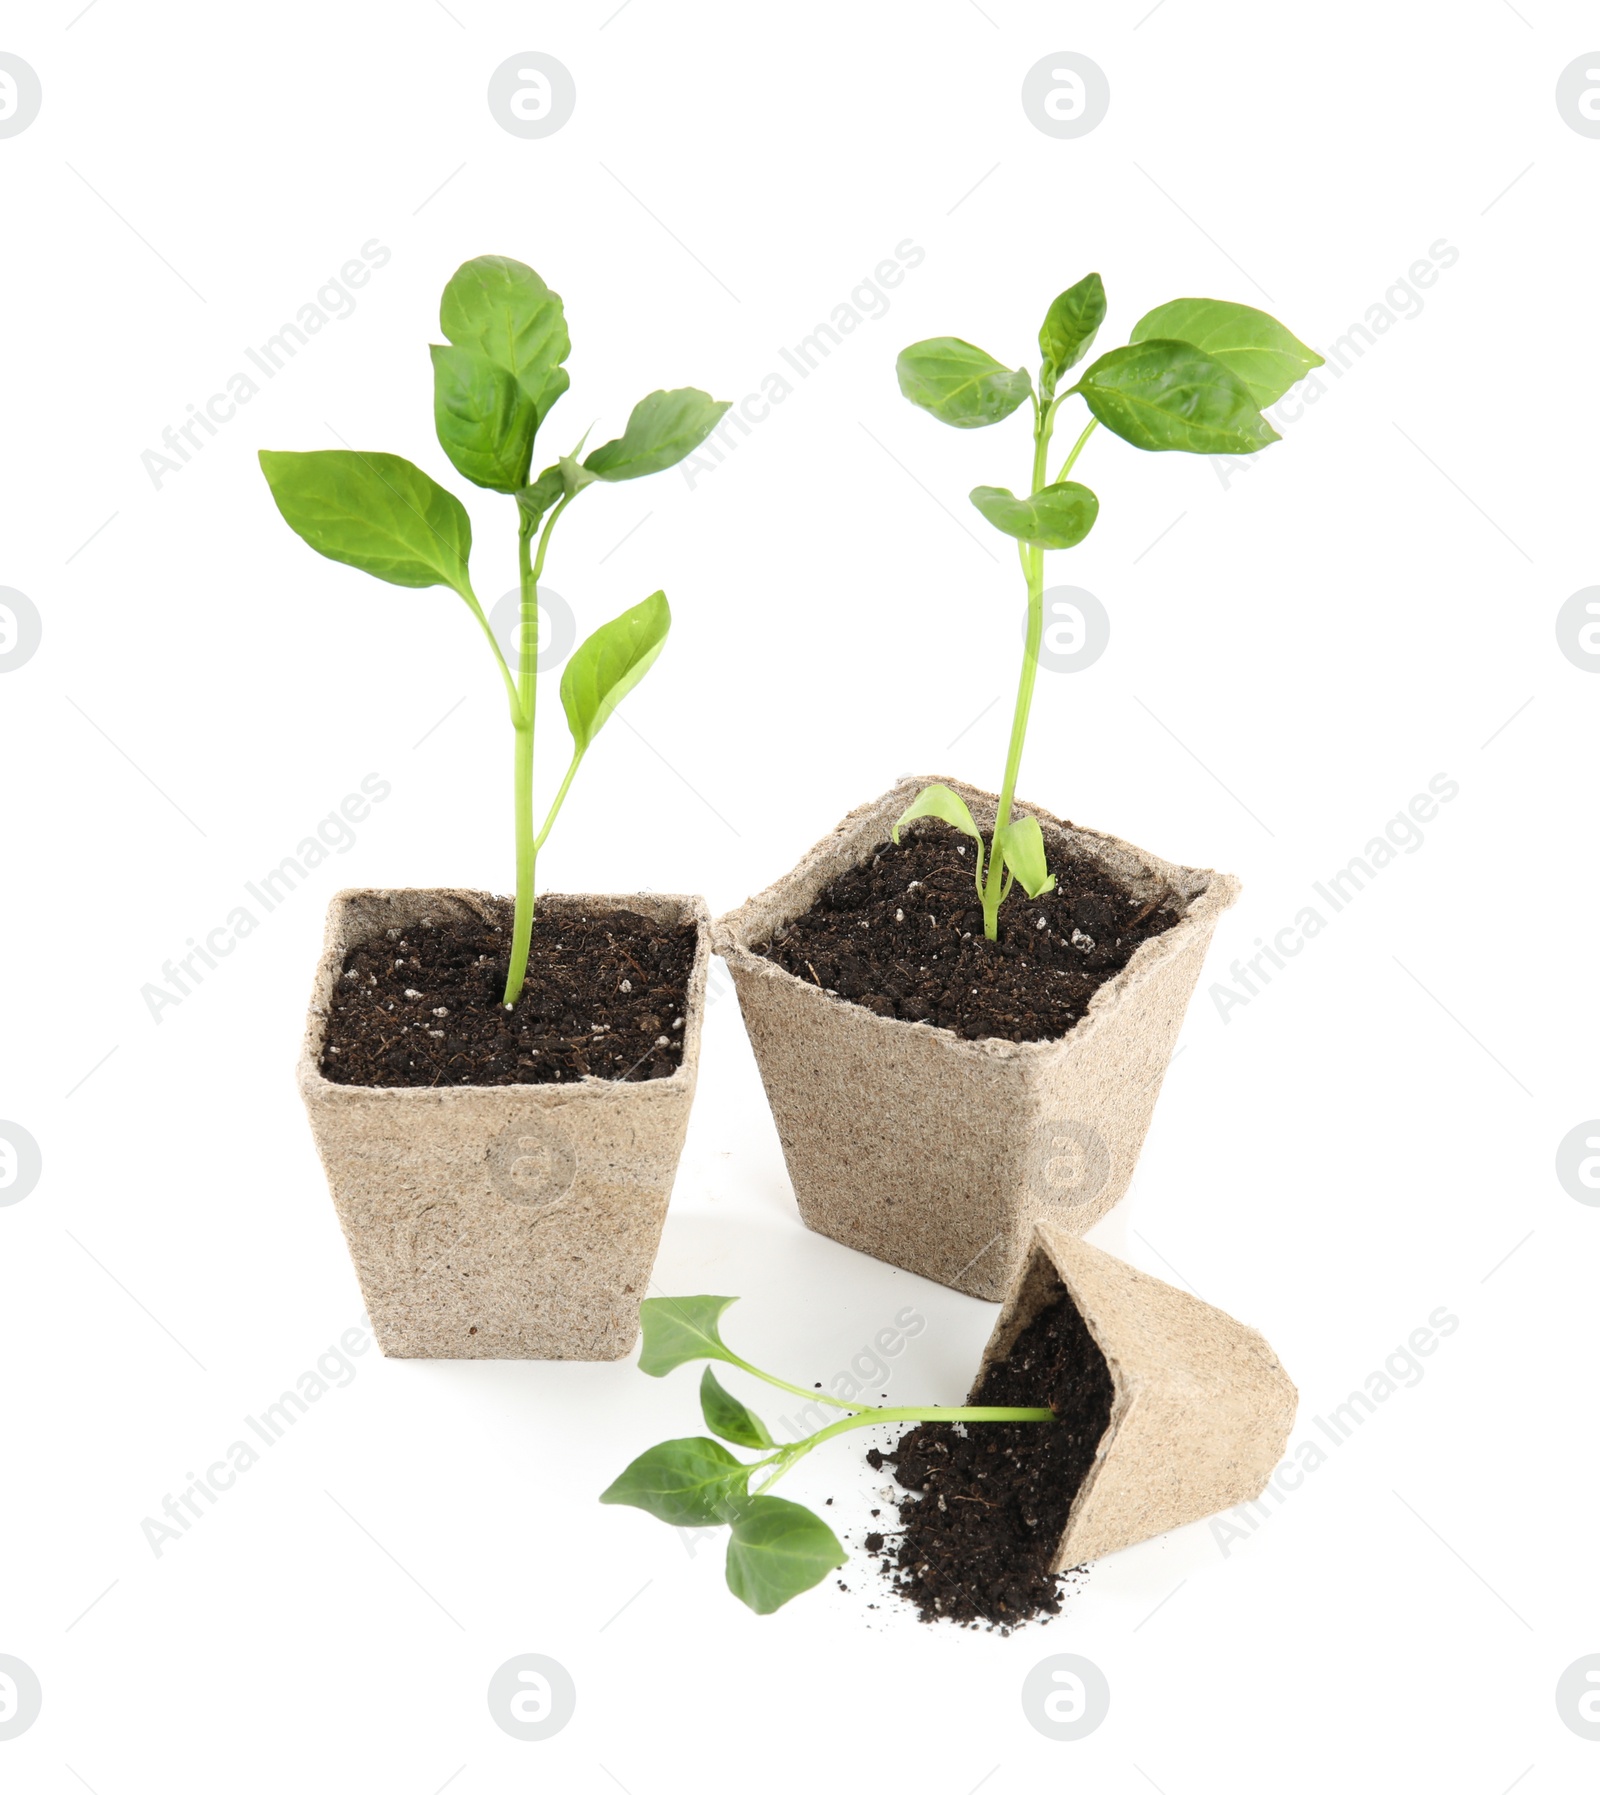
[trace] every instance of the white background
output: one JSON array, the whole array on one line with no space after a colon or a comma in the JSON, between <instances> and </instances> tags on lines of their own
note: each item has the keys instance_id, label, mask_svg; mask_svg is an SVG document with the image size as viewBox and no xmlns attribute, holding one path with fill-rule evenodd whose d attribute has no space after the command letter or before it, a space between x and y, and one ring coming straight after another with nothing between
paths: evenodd
<instances>
[{"instance_id":1,"label":"white background","mask_svg":"<svg viewBox=\"0 0 1600 1795\"><path fill-rule=\"evenodd\" d=\"M244 1789L665 1792L735 1778L777 1790L906 1780L929 1795L1070 1785L1106 1790L1592 1789L1600 1750L1561 1724L1555 1680L1600 1641L1593 1535L1596 1229L1554 1176L1557 1142L1600 1109L1593 1073L1596 680L1558 652L1556 609L1594 577L1591 399L1596 141L1562 121L1554 84L1596 35L1589 9L1542 0L1364 9L1106 0L1071 11L1005 0L805 10L641 0L524 9L477 0L242 8L14 3L0 44L39 72L44 109L0 150L5 206L4 583L39 607L44 646L0 684L6 858L0 1111L41 1143L39 1186L0 1214L4 1446L0 1646L40 1675L44 1713L0 1758L18 1791ZM387 588L310 554L276 518L254 451L349 443L408 455L461 491L432 436L428 357L440 286L466 256L498 251L533 263L564 297L575 343L554 448L661 384L741 398L906 238L926 260L715 472L595 491L562 523L546 576L588 626L664 584L677 617L668 651L593 754L539 869L547 889L703 891L718 911L772 880L845 812L910 770L997 781L1020 641L1016 565L963 494L1026 476L1026 426L947 432L898 397L892 360L907 341L950 332L1022 364L1049 298L1092 267L1106 277L1109 346L1152 304L1196 292L1262 305L1325 348L1443 238L1459 259L1244 475L1096 437L1078 471L1102 496L1099 528L1049 575L1096 592L1113 619L1110 651L1087 673L1041 678L1021 794L1182 861L1241 873L1246 895L1220 928L1130 1195L1093 1238L1264 1330L1302 1390L1298 1441L1442 1304L1461 1322L1434 1357L1242 1543L1198 1524L1100 1563L1061 1621L1008 1639L916 1625L863 1568L761 1620L722 1588L720 1553L594 1496L647 1443L697 1429L692 1372L656 1384L628 1365L391 1363L375 1354L158 1559L139 1526L362 1315L291 1074L326 899L339 885L509 884L510 743L499 685L474 626L448 593ZM803 1231L733 999L710 1010L698 1098L656 1275L664 1291L736 1291L735 1343L801 1382L828 1377L908 1303L929 1322L893 1370L898 1401L959 1399L995 1311ZM154 1024L139 989L374 770L394 795L204 986ZM1461 794L1272 985L1223 1021L1208 991L1441 772ZM311 344L159 489L139 460L374 237L393 258ZM577 1717L548 1743L512 1741L489 1718L488 1678L519 1652L555 1656L577 1680ZM1078 1744L1042 1738L1021 1710L1023 1676L1054 1652L1089 1656L1111 1682L1110 1718ZM490 72L529 48L559 57L578 88L572 121L543 141L508 135L485 104ZM1112 87L1106 121L1076 141L1043 135L1021 109L1023 74L1063 48L1094 58ZM855 1452L840 1447L792 1481L854 1540L875 1497ZM513 583L510 504L468 487L486 598ZM544 706L543 778L563 754L557 706Z\"/></svg>"}]
</instances>

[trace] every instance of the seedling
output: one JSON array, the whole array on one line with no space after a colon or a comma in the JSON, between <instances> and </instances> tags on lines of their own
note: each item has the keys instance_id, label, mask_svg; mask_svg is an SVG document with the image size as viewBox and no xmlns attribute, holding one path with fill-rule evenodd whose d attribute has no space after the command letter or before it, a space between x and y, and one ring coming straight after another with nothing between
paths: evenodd
<instances>
[{"instance_id":1,"label":"seedling","mask_svg":"<svg viewBox=\"0 0 1600 1795\"><path fill-rule=\"evenodd\" d=\"M730 1525L725 1576L730 1590L758 1614L771 1613L845 1563L846 1551L824 1520L803 1506L768 1493L779 1479L823 1442L859 1428L897 1422L1050 1422L1055 1418L1050 1408L994 1407L938 1408L872 1407L835 1398L766 1373L731 1350L720 1337L719 1319L736 1298L717 1296L645 1299L640 1306L643 1337L638 1369L658 1378L683 1364L701 1360L724 1361L777 1388L845 1412L842 1418L792 1443L775 1442L761 1418L721 1385L708 1364L699 1385L702 1414L715 1439L700 1436L663 1442L636 1458L600 1497L601 1502L635 1506L678 1528ZM762 1453L756 1459L737 1459L719 1440Z\"/></svg>"},{"instance_id":2,"label":"seedling","mask_svg":"<svg viewBox=\"0 0 1600 1795\"><path fill-rule=\"evenodd\" d=\"M260 461L278 508L292 529L321 554L405 587L445 586L458 593L485 634L504 682L514 734L516 901L512 946L503 1001L514 1005L524 983L534 911L536 861L588 748L615 709L659 656L670 626L670 609L662 590L601 626L567 659L559 690L573 742L571 760L537 835L533 804L538 635L537 591L554 526L568 506L590 485L636 479L673 466L700 445L729 407L694 387L652 392L634 407L622 434L578 460L588 434L530 482L535 435L570 383L564 364L571 345L561 300L530 267L508 258L485 255L462 264L443 291L439 322L448 343L432 346L435 433L450 462L469 482L515 499L518 519L521 642L513 675L468 577L471 524L459 500L404 457L342 448L301 453L260 451Z\"/></svg>"},{"instance_id":3,"label":"seedling","mask_svg":"<svg viewBox=\"0 0 1600 1795\"><path fill-rule=\"evenodd\" d=\"M1044 553L1077 546L1091 531L1100 507L1094 491L1068 478L1098 424L1143 451L1249 455L1280 439L1261 411L1324 360L1271 317L1252 307L1211 299L1177 299L1148 312L1134 327L1128 343L1097 358L1072 387L1057 392L1058 380L1089 352L1106 313L1102 278L1093 272L1053 300L1038 336L1042 358L1036 388L1026 369L1009 369L979 348L952 336L923 340L903 350L896 364L901 393L945 424L966 430L996 424L1028 402L1032 408L1034 448L1029 489L1022 498L1003 487L977 486L969 499L991 525L1016 541L1028 595L1027 633L1004 774L986 866L984 839L960 795L942 783L925 788L897 821L893 833L918 816L938 816L976 842L975 879L988 940L996 940L999 910L1015 882L1034 898L1053 888L1038 820L1012 817L1013 799L1026 736L1043 629ZM1073 395L1082 398L1090 415L1053 480L1048 479L1047 459L1058 410Z\"/></svg>"}]
</instances>

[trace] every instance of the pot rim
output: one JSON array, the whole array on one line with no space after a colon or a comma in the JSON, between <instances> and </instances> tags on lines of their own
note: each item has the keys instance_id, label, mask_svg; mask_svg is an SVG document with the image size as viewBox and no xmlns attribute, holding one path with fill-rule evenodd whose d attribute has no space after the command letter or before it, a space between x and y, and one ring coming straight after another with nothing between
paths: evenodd
<instances>
[{"instance_id":1,"label":"pot rim","mask_svg":"<svg viewBox=\"0 0 1600 1795\"><path fill-rule=\"evenodd\" d=\"M824 1004L843 1005L884 1029L886 1040L901 1031L922 1031L949 1051L989 1060L1038 1061L1065 1054L1092 1036L1098 1023L1118 1010L1140 984L1162 964L1212 932L1219 916L1235 902L1243 886L1235 875L1172 863L1113 834L1061 819L1040 805L1015 799L1015 813L1033 815L1045 826L1072 840L1109 846L1117 856L1133 855L1147 871L1182 894L1182 886L1194 885L1178 924L1141 944L1123 969L1096 989L1085 1015L1065 1034L1040 1041L1012 1042L996 1036L971 1040L942 1025L881 1016L848 998L832 996L750 949L745 934L755 911L777 909L786 924L802 913L815 898L795 906L794 891L816 865L848 858L849 866L860 865L872 834L882 828L885 840L893 802L936 782L948 785L970 803L994 807L998 796L955 779L936 776L904 776L884 795L857 807L772 884L716 919L712 926L713 948L733 969L758 976L786 980Z\"/></svg>"},{"instance_id":2,"label":"pot rim","mask_svg":"<svg viewBox=\"0 0 1600 1795\"><path fill-rule=\"evenodd\" d=\"M301 1093L308 1102L380 1101L418 1106L489 1099L585 1101L623 1098L634 1101L656 1100L694 1088L705 1008L706 978L712 948L710 911L702 895L651 891L627 893L546 892L539 895L538 902L579 903L597 908L626 909L638 903L679 906L680 920L696 925L696 947L685 993L683 1050L679 1066L668 1077L637 1081L612 1080L589 1074L577 1081L428 1087L345 1084L326 1079L319 1070L329 1014L328 1003L347 945L337 939L343 911L361 898L430 897L482 900L497 894L457 887L348 887L331 894L326 915L322 950L317 961L296 1074Z\"/></svg>"}]
</instances>

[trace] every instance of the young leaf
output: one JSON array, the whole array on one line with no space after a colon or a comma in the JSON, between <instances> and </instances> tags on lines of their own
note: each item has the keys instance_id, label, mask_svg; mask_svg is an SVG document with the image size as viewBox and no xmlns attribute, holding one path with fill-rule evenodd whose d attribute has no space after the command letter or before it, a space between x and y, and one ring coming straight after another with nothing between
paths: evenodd
<instances>
[{"instance_id":1,"label":"young leaf","mask_svg":"<svg viewBox=\"0 0 1600 1795\"><path fill-rule=\"evenodd\" d=\"M654 391L633 408L622 436L601 445L587 457L583 465L594 476L613 482L649 475L677 464L703 442L729 408L729 402L714 401L706 392L692 388Z\"/></svg>"},{"instance_id":2,"label":"young leaf","mask_svg":"<svg viewBox=\"0 0 1600 1795\"><path fill-rule=\"evenodd\" d=\"M1106 299L1101 277L1096 273L1091 273L1062 293L1052 303L1039 333L1039 342L1042 355L1041 383L1046 393L1053 393L1059 376L1075 365L1090 349L1106 312Z\"/></svg>"},{"instance_id":3,"label":"young leaf","mask_svg":"<svg viewBox=\"0 0 1600 1795\"><path fill-rule=\"evenodd\" d=\"M535 407L537 428L570 383L563 364L571 348L561 300L529 266L502 256L481 256L462 264L448 283L441 298L440 326L450 343L475 350L514 379Z\"/></svg>"},{"instance_id":4,"label":"young leaf","mask_svg":"<svg viewBox=\"0 0 1600 1795\"><path fill-rule=\"evenodd\" d=\"M995 528L1023 542L1048 549L1068 549L1086 538L1098 515L1098 497L1084 485L1069 481L1045 487L1033 495L1016 498L1008 489L985 486L976 487L969 496L973 504Z\"/></svg>"},{"instance_id":5,"label":"young leaf","mask_svg":"<svg viewBox=\"0 0 1600 1795\"><path fill-rule=\"evenodd\" d=\"M956 337L940 337L913 343L900 353L895 367L901 394L943 422L959 428L975 428L995 424L1027 400L1032 383L1026 370L1010 370L980 349Z\"/></svg>"},{"instance_id":6,"label":"young leaf","mask_svg":"<svg viewBox=\"0 0 1600 1795\"><path fill-rule=\"evenodd\" d=\"M1001 849L1004 862L1030 897L1036 898L1055 888L1056 878L1048 872L1041 826L1035 817L1024 816L1012 819L1001 836Z\"/></svg>"},{"instance_id":7,"label":"young leaf","mask_svg":"<svg viewBox=\"0 0 1600 1795\"><path fill-rule=\"evenodd\" d=\"M636 1458L600 1496L601 1503L635 1506L673 1526L714 1526L730 1521L736 1499L746 1498L749 1468L712 1439L693 1437L663 1442Z\"/></svg>"},{"instance_id":8,"label":"young leaf","mask_svg":"<svg viewBox=\"0 0 1600 1795\"><path fill-rule=\"evenodd\" d=\"M775 1444L763 1422L746 1405L723 1388L708 1365L703 1374L700 1389L700 1398L704 1419L711 1432L732 1443L752 1448L768 1448Z\"/></svg>"},{"instance_id":9,"label":"young leaf","mask_svg":"<svg viewBox=\"0 0 1600 1795\"><path fill-rule=\"evenodd\" d=\"M598 476L588 470L577 461L575 455L563 455L558 458L557 467L564 489L568 496L574 496L587 486L596 482Z\"/></svg>"},{"instance_id":10,"label":"young leaf","mask_svg":"<svg viewBox=\"0 0 1600 1795\"><path fill-rule=\"evenodd\" d=\"M721 1315L738 1298L704 1295L645 1299L640 1304L642 1344L638 1365L641 1371L652 1376L663 1376L680 1365L702 1359L738 1362L719 1337L718 1324Z\"/></svg>"},{"instance_id":11,"label":"young leaf","mask_svg":"<svg viewBox=\"0 0 1600 1795\"><path fill-rule=\"evenodd\" d=\"M900 828L922 816L934 816L950 824L982 844L983 839L964 800L946 784L934 784L924 789L896 821L891 831L892 839L898 845Z\"/></svg>"},{"instance_id":12,"label":"young leaf","mask_svg":"<svg viewBox=\"0 0 1600 1795\"><path fill-rule=\"evenodd\" d=\"M619 703L645 675L660 653L670 628L670 611L664 593L660 591L600 627L568 658L559 689L577 753L585 752Z\"/></svg>"},{"instance_id":13,"label":"young leaf","mask_svg":"<svg viewBox=\"0 0 1600 1795\"><path fill-rule=\"evenodd\" d=\"M1295 382L1325 361L1267 313L1242 304L1199 298L1173 300L1147 313L1134 327L1129 340L1134 343L1157 338L1187 342L1208 354L1243 379L1257 408L1275 403Z\"/></svg>"},{"instance_id":14,"label":"young leaf","mask_svg":"<svg viewBox=\"0 0 1600 1795\"><path fill-rule=\"evenodd\" d=\"M515 492L526 482L538 420L537 410L513 377L473 349L430 345L434 376L434 407L437 438L457 471L479 486L505 493Z\"/></svg>"},{"instance_id":15,"label":"young leaf","mask_svg":"<svg viewBox=\"0 0 1600 1795\"><path fill-rule=\"evenodd\" d=\"M1185 341L1155 339L1112 350L1091 365L1073 390L1081 393L1096 419L1140 450L1222 454L1249 454L1279 439L1278 434L1260 413L1244 380L1216 359Z\"/></svg>"},{"instance_id":16,"label":"young leaf","mask_svg":"<svg viewBox=\"0 0 1600 1795\"><path fill-rule=\"evenodd\" d=\"M470 593L467 568L471 544L471 524L460 502L407 459L387 454L338 450L283 452L261 450L258 460L284 520L317 552L398 585L416 588L445 584L465 596Z\"/></svg>"},{"instance_id":17,"label":"young leaf","mask_svg":"<svg viewBox=\"0 0 1600 1795\"><path fill-rule=\"evenodd\" d=\"M565 492L565 482L561 465L556 463L542 471L535 481L518 489L516 495L520 511L529 521L530 530L536 530L544 514Z\"/></svg>"},{"instance_id":18,"label":"young leaf","mask_svg":"<svg viewBox=\"0 0 1600 1795\"><path fill-rule=\"evenodd\" d=\"M816 1515L795 1502L759 1494L736 1506L727 1553L726 1578L729 1589L759 1615L773 1612L795 1596L818 1584L828 1573L846 1563L846 1553L831 1529Z\"/></svg>"}]
</instances>

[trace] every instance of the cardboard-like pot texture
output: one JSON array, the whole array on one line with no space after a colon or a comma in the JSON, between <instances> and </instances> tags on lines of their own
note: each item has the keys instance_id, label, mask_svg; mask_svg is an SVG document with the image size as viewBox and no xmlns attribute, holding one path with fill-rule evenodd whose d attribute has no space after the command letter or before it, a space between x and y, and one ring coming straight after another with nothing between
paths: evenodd
<instances>
[{"instance_id":1,"label":"cardboard-like pot texture","mask_svg":"<svg viewBox=\"0 0 1600 1795\"><path fill-rule=\"evenodd\" d=\"M751 950L808 909L824 887L887 841L895 820L930 779L919 776L855 811L782 879L715 923L714 946L729 965L779 1133L802 1218L810 1229L979 1298L998 1300L1010 1284L1038 1218L1082 1234L1117 1202L1128 1187L1179 1028L1218 917L1236 898L1240 884L1227 874L1173 865L1110 835L1063 822L1033 804L1014 807L1039 819L1054 869L1071 857L1093 860L1146 902L1170 891L1184 911L1180 923L1140 946L1126 967L1093 995L1088 1014L1063 1038L1032 1043L963 1039L948 1029L883 1017L823 990ZM981 829L992 828L996 797L946 779L964 797Z\"/></svg>"},{"instance_id":2,"label":"cardboard-like pot texture","mask_svg":"<svg viewBox=\"0 0 1600 1795\"><path fill-rule=\"evenodd\" d=\"M1061 1571L1260 1496L1284 1452L1297 1407L1297 1391L1263 1336L1228 1315L1084 1242L1062 1227L1044 1222L1035 1229L1026 1258L994 1329L969 1401L973 1401L989 1363L1004 1359L1016 1337L1064 1286L1107 1362L1114 1390L1110 1420L1069 1514L1051 1569Z\"/></svg>"},{"instance_id":3,"label":"cardboard-like pot texture","mask_svg":"<svg viewBox=\"0 0 1600 1795\"><path fill-rule=\"evenodd\" d=\"M488 894L459 890L343 890L332 899L298 1070L299 1084L370 1319L383 1353L395 1357L618 1359L632 1348L683 1142L696 1079L709 951L709 919L703 899L673 894L543 896L539 904L592 915L626 908L668 925L694 922L699 940L685 999L682 1064L667 1078L624 1083L592 1077L570 1083L416 1089L339 1084L322 1077L320 1066L332 992L350 947L427 919L479 918Z\"/></svg>"}]
</instances>

